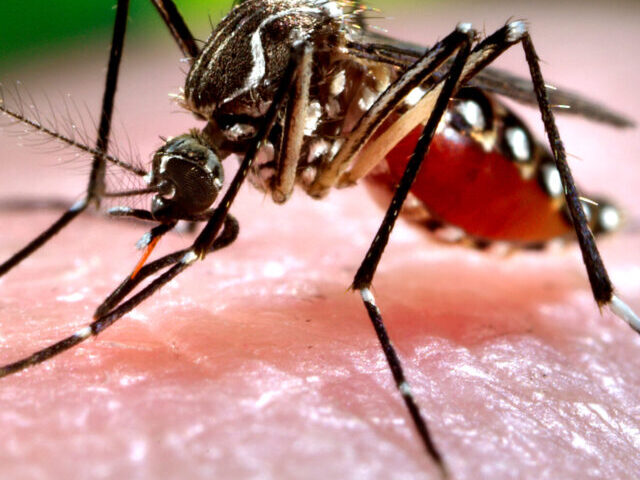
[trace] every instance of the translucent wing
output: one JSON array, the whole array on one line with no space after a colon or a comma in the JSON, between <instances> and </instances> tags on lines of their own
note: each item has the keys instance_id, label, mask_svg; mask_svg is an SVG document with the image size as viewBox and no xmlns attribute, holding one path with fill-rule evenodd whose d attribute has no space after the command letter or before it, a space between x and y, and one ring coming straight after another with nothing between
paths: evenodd
<instances>
[{"instance_id":1,"label":"translucent wing","mask_svg":"<svg viewBox=\"0 0 640 480\"><path fill-rule=\"evenodd\" d=\"M547 91L550 102L557 112L582 116L587 119L621 128L635 126L635 122L624 115L594 101L590 100L579 94L568 90L549 86ZM396 65L400 67L406 67L413 63L426 51L428 47L398 40L384 34L365 29L356 46L357 50L373 52L369 58L382 62ZM527 105L538 105L530 80L497 68L489 67L478 73L468 84L493 93L507 97Z\"/></svg>"}]
</instances>

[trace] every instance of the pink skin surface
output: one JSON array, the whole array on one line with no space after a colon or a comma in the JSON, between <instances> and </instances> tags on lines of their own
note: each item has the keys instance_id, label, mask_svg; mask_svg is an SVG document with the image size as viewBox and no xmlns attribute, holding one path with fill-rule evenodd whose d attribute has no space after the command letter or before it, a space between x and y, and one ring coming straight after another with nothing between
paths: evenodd
<instances>
[{"instance_id":1,"label":"pink skin surface","mask_svg":"<svg viewBox=\"0 0 640 480\"><path fill-rule=\"evenodd\" d=\"M383 215L362 187L334 192L321 203L297 194L283 207L247 187L231 210L242 224L240 238L229 248L192 267L105 333L45 364L0 381L0 424L4 432L0 457L0 478L436 478L436 471L426 457L406 413L361 302L347 287ZM640 338L607 310L601 315L594 304L577 247L505 257L437 243L424 232L400 220L374 280L374 291L415 393L454 479L634 478L640 467ZM94 308L134 266L140 254L133 248L145 227L86 215L0 281L0 360L7 363L72 333L89 321ZM639 7L620 10L581 6L579 20L569 7L528 8L510 7L443 8L386 21L390 32L430 44L462 19L490 32L509 17L529 19L547 80L583 92L633 116L639 111L637 48ZM640 171L636 157L640 149L638 130L620 131L565 117L558 122L569 152L585 160L570 160L581 185L616 199L626 209L632 224L629 230L600 241L601 251L620 296L640 311ZM177 135L199 124L167 100L166 93L177 90L183 80L174 46L164 37L155 51L143 50L130 39L125 56L116 115L144 159L161 143L157 136ZM1 138L0 190L8 197L65 197L72 201L82 192L86 162L75 160L60 165L69 155L37 153L5 134ZM31 91L71 92L76 100L99 104L105 49L103 45L46 65L30 65L2 80L21 79ZM0 257L7 258L57 217L52 211L14 213L1 211ZM155 256L189 244L191 235L174 233L162 241ZM526 68L519 49L499 64L525 74ZM524 110L537 132L541 130L535 111Z\"/></svg>"}]
</instances>

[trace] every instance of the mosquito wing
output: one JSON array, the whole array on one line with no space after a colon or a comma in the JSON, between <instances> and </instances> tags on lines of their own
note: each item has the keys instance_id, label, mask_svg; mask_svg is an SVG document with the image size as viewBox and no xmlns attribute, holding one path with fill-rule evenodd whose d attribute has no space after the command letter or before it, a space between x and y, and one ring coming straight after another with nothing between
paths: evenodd
<instances>
[{"instance_id":1,"label":"mosquito wing","mask_svg":"<svg viewBox=\"0 0 640 480\"><path fill-rule=\"evenodd\" d=\"M604 105L588 99L577 93L564 89L548 86L547 91L551 105L557 112L578 115L593 121L603 123L620 128L635 126L635 122L624 115L614 111ZM497 68L489 67L478 73L468 84L474 86L493 93L507 97L523 104L537 106L537 102L531 81L506 71ZM376 60L402 67L406 67L418 60L426 51L427 47L399 40L381 33L369 30L365 30L359 40L361 47L374 47L378 53Z\"/></svg>"}]
</instances>

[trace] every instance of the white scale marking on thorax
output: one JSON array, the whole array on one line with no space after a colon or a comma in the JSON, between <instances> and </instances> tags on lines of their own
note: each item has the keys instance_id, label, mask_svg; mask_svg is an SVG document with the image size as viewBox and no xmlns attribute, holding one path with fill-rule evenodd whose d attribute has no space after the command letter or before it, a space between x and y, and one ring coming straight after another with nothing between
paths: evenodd
<instances>
[{"instance_id":1,"label":"white scale marking on thorax","mask_svg":"<svg viewBox=\"0 0 640 480\"><path fill-rule=\"evenodd\" d=\"M261 22L251 36L251 51L253 67L251 71L245 80L245 84L222 101L223 104L254 88L264 76L266 72L266 65L261 36L262 30L268 24L282 17L299 13L320 13L319 8L302 7L282 11L268 17ZM233 35L232 35L223 42L225 45ZM220 48L224 48L222 44Z\"/></svg>"},{"instance_id":2,"label":"white scale marking on thorax","mask_svg":"<svg viewBox=\"0 0 640 480\"><path fill-rule=\"evenodd\" d=\"M201 52L196 61L193 68L195 70L199 70L204 59L209 57L209 51L214 47L220 36L226 33L227 29L234 25L230 23L224 26L223 28L219 29L214 38L207 42L206 48ZM218 56L220 51L234 35L225 35L225 38L220 46L216 50L210 61L215 60ZM238 25L235 25L235 29L240 28L245 23L251 19L256 15L260 15L259 11L241 20Z\"/></svg>"}]
</instances>

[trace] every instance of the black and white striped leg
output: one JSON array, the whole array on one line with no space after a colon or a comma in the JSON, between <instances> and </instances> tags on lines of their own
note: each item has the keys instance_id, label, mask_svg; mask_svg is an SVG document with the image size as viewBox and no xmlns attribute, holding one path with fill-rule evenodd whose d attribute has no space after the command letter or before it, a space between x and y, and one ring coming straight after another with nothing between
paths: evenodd
<instances>
[{"instance_id":1,"label":"black and white striped leg","mask_svg":"<svg viewBox=\"0 0 640 480\"><path fill-rule=\"evenodd\" d=\"M142 209L135 209L128 207L113 207L106 212L113 217L118 217L133 218L138 220L147 221L156 221L150 211Z\"/></svg>"},{"instance_id":2,"label":"black and white striped leg","mask_svg":"<svg viewBox=\"0 0 640 480\"><path fill-rule=\"evenodd\" d=\"M410 415L427 452L439 468L444 477L447 477L447 472L442 455L437 448L432 438L426 422L414 397L409 383L405 376L401 362L396 352L388 335L381 313L373 295L369 288L361 288L360 294L392 373L397 388L401 394Z\"/></svg>"},{"instance_id":3,"label":"black and white striped leg","mask_svg":"<svg viewBox=\"0 0 640 480\"><path fill-rule=\"evenodd\" d=\"M69 208L59 219L32 241L0 265L0 276L2 276L29 256L42 246L82 213L92 203L99 204L104 187L105 162L103 153L107 151L111 126L111 121L120 63L124 41L129 4L129 0L119 0L117 8L112 41L103 97L101 113L96 144L96 152L94 156L85 197Z\"/></svg>"},{"instance_id":4,"label":"black and white striped leg","mask_svg":"<svg viewBox=\"0 0 640 480\"><path fill-rule=\"evenodd\" d=\"M546 86L539 65L539 61L525 23L520 21L510 23L485 39L474 48L469 62L470 68L466 67L461 80L465 84L471 80L496 58L517 43L521 41L529 67L534 93L553 154L564 188L566 200L580 247L594 298L600 307L607 305L620 318L629 324L636 332L640 333L640 319L632 309L616 295L599 252L592 232L589 227L571 171L567 162L565 149L556 125L554 116L549 99L549 90ZM582 105L599 118L607 118L614 124L621 123L605 112L600 112L588 105Z\"/></svg>"},{"instance_id":5,"label":"black and white striped leg","mask_svg":"<svg viewBox=\"0 0 640 480\"><path fill-rule=\"evenodd\" d=\"M569 167L566 158L566 152L558 131L547 93L544 80L540 69L538 57L528 32L524 29L521 39L542 118L555 161L563 183L567 204L570 211L590 283L594 298L600 307L608 305L617 316L628 323L636 332L640 333L640 320L633 310L616 295L599 252L593 235L590 229Z\"/></svg>"},{"instance_id":6,"label":"black and white striped leg","mask_svg":"<svg viewBox=\"0 0 640 480\"><path fill-rule=\"evenodd\" d=\"M352 288L360 291L361 296L377 335L396 383L426 451L440 469L443 476L448 476L443 458L433 441L425 420L411 392L410 386L406 378L399 358L387 334L380 311L370 290L371 282L398 215L412 185L438 125L457 86L464 66L469 56L474 33L470 28L463 31L469 35L466 40L460 47L430 116L405 170L381 225L354 279Z\"/></svg>"},{"instance_id":7,"label":"black and white striped leg","mask_svg":"<svg viewBox=\"0 0 640 480\"><path fill-rule=\"evenodd\" d=\"M94 314L94 318L99 318L111 313L124 299L128 295L144 280L160 271L177 263L189 252L188 248L171 253L142 267L135 276L129 276L110 294L96 310ZM230 213L225 220L223 230L214 242L210 250L212 252L226 247L235 241L239 232L239 224L235 218ZM151 241L151 236L145 239Z\"/></svg>"},{"instance_id":8,"label":"black and white striped leg","mask_svg":"<svg viewBox=\"0 0 640 480\"><path fill-rule=\"evenodd\" d=\"M477 44L473 50L461 77L461 84L469 83L494 60L515 44L522 42L530 72L535 98L540 110L549 141L564 188L566 200L570 211L589 279L594 298L599 306L608 305L617 316L628 323L635 331L640 333L640 320L634 311L616 295L587 222L577 189L567 162L565 150L557 128L549 99L549 90L546 86L540 70L538 59L525 23L520 20L506 25ZM595 106L583 103L581 105L598 118L607 118L614 124L620 123L610 114L605 111L601 111ZM438 76L434 76L430 81L438 81Z\"/></svg>"},{"instance_id":9,"label":"black and white striped leg","mask_svg":"<svg viewBox=\"0 0 640 480\"><path fill-rule=\"evenodd\" d=\"M167 26L170 32L184 56L191 61L199 55L199 49L196 44L193 36L174 3L172 0L150 0L156 8L161 17Z\"/></svg>"},{"instance_id":10,"label":"black and white striped leg","mask_svg":"<svg viewBox=\"0 0 640 480\"><path fill-rule=\"evenodd\" d=\"M43 362L69 349L93 336L97 335L158 290L162 286L179 274L186 267L182 261L191 249L184 249L165 256L142 267L135 278L128 277L103 303L96 311L93 322L87 326L80 329L72 335L58 342L15 362L0 367L0 378L7 376ZM237 237L238 231L238 224L233 216L228 215L222 232L212 245L211 252L229 246ZM172 265L183 265L183 268L173 270L170 275L164 275L150 283L147 287L114 309L112 308L120 302L138 285L147 278Z\"/></svg>"}]
</instances>

